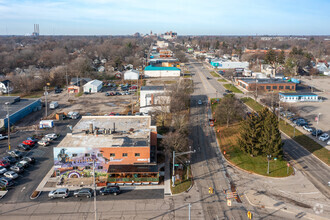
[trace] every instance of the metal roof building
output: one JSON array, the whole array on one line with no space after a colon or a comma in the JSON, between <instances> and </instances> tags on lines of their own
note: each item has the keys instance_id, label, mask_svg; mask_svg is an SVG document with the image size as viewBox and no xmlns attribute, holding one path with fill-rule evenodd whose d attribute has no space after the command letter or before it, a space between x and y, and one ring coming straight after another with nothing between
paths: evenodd
<instances>
[{"instance_id":1,"label":"metal roof building","mask_svg":"<svg viewBox=\"0 0 330 220\"><path fill-rule=\"evenodd\" d=\"M151 66L152 65L145 67L144 73L145 77L179 77L181 72L182 71L178 68L174 67L165 67Z\"/></svg>"},{"instance_id":2,"label":"metal roof building","mask_svg":"<svg viewBox=\"0 0 330 220\"><path fill-rule=\"evenodd\" d=\"M319 101L318 95L314 93L279 93L280 101L283 102L315 102Z\"/></svg>"}]
</instances>

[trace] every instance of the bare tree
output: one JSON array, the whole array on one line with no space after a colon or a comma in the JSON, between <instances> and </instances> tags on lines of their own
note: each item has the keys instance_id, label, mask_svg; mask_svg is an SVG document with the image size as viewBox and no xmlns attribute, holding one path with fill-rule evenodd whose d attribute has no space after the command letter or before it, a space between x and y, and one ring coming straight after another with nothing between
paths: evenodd
<instances>
[{"instance_id":1,"label":"bare tree","mask_svg":"<svg viewBox=\"0 0 330 220\"><path fill-rule=\"evenodd\" d=\"M237 120L239 120L243 117L244 113L244 105L233 95L226 95L220 102L217 107L215 113L216 120L220 122L222 124L226 124L229 128L229 124Z\"/></svg>"}]
</instances>

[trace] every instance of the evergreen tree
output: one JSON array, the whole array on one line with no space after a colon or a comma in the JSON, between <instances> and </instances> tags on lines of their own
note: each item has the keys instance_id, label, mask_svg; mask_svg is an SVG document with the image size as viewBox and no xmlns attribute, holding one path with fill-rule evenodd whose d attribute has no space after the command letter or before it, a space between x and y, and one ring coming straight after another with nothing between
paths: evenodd
<instances>
[{"instance_id":1,"label":"evergreen tree","mask_svg":"<svg viewBox=\"0 0 330 220\"><path fill-rule=\"evenodd\" d=\"M285 62L285 55L283 50L282 50L279 55L278 58L278 63L280 64L284 64Z\"/></svg>"}]
</instances>

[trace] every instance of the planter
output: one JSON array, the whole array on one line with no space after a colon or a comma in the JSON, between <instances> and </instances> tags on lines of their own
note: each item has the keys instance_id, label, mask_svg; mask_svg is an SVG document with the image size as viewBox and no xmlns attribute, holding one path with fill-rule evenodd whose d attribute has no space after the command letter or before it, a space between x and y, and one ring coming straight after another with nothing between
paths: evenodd
<instances>
[{"instance_id":1,"label":"planter","mask_svg":"<svg viewBox=\"0 0 330 220\"><path fill-rule=\"evenodd\" d=\"M38 198L41 193L41 191L35 191L31 194L30 199L33 199L31 200Z\"/></svg>"},{"instance_id":2,"label":"planter","mask_svg":"<svg viewBox=\"0 0 330 220\"><path fill-rule=\"evenodd\" d=\"M105 182L101 182L96 184L98 185L96 186L107 186L107 183Z\"/></svg>"}]
</instances>

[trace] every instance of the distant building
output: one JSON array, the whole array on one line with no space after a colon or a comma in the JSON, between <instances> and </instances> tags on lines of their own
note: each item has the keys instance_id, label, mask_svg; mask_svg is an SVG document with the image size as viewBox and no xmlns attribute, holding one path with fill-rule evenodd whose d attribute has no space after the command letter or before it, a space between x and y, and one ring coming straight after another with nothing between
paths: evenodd
<instances>
[{"instance_id":1,"label":"distant building","mask_svg":"<svg viewBox=\"0 0 330 220\"><path fill-rule=\"evenodd\" d=\"M315 102L319 101L318 95L314 93L279 93L280 101L283 102Z\"/></svg>"},{"instance_id":2,"label":"distant building","mask_svg":"<svg viewBox=\"0 0 330 220\"><path fill-rule=\"evenodd\" d=\"M163 67L151 66L147 66L146 68L145 66L144 75L146 77L180 77L181 70L179 68L173 67Z\"/></svg>"},{"instance_id":3,"label":"distant building","mask_svg":"<svg viewBox=\"0 0 330 220\"><path fill-rule=\"evenodd\" d=\"M83 91L86 92L91 93L95 93L99 92L102 88L103 84L103 82L98 80L93 80L87 83L83 86Z\"/></svg>"},{"instance_id":4,"label":"distant building","mask_svg":"<svg viewBox=\"0 0 330 220\"><path fill-rule=\"evenodd\" d=\"M229 69L244 68L248 69L249 67L249 62L235 62L222 59L213 59L215 60L211 60L210 64L215 68L222 69Z\"/></svg>"},{"instance_id":5,"label":"distant building","mask_svg":"<svg viewBox=\"0 0 330 220\"><path fill-rule=\"evenodd\" d=\"M169 109L170 97L167 93L164 86L142 86L140 92L140 112L143 113L148 113L153 112L158 110L161 111L169 112Z\"/></svg>"},{"instance_id":6,"label":"distant building","mask_svg":"<svg viewBox=\"0 0 330 220\"><path fill-rule=\"evenodd\" d=\"M83 91L83 85L87 84L86 83L91 81L91 79L89 78L81 78L75 77L71 79L70 84L68 87L68 92L71 93L78 93Z\"/></svg>"},{"instance_id":7,"label":"distant building","mask_svg":"<svg viewBox=\"0 0 330 220\"><path fill-rule=\"evenodd\" d=\"M127 70L124 74L124 80L138 80L139 78L139 71L131 69L132 70Z\"/></svg>"},{"instance_id":8,"label":"distant building","mask_svg":"<svg viewBox=\"0 0 330 220\"><path fill-rule=\"evenodd\" d=\"M4 127L7 128L8 124L7 111L7 107L8 107L10 123L12 125L18 121L22 119L28 115L33 112L41 109L41 100L39 99L21 99L20 97L16 96L0 96L0 128Z\"/></svg>"},{"instance_id":9,"label":"distant building","mask_svg":"<svg viewBox=\"0 0 330 220\"><path fill-rule=\"evenodd\" d=\"M247 91L255 91L257 85L257 90L260 91L295 91L296 89L296 84L291 82L288 82L284 80L280 79L268 79L270 78L264 79L263 79L243 78L236 78L235 80L237 85Z\"/></svg>"},{"instance_id":10,"label":"distant building","mask_svg":"<svg viewBox=\"0 0 330 220\"><path fill-rule=\"evenodd\" d=\"M3 80L5 81L0 81L0 94L3 93L1 94L5 94L9 93L13 91L13 88L14 87L10 86L11 82L10 80Z\"/></svg>"},{"instance_id":11,"label":"distant building","mask_svg":"<svg viewBox=\"0 0 330 220\"><path fill-rule=\"evenodd\" d=\"M170 31L171 32L166 32L163 36L164 39L166 40L170 40L177 39L177 33Z\"/></svg>"}]
</instances>

